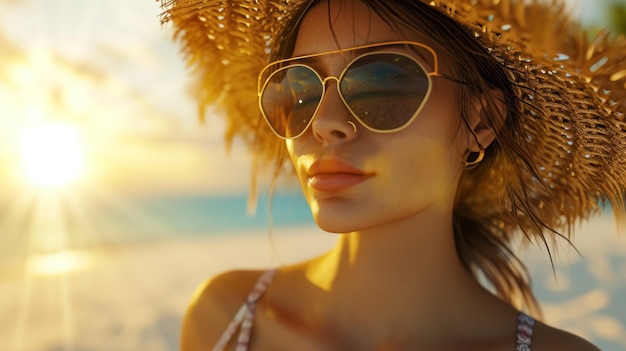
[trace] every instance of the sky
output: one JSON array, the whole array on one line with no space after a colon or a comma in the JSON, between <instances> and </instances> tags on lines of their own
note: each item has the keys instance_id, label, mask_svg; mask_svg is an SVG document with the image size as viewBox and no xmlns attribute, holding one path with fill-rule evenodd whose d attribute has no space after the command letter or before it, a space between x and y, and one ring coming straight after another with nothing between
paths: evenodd
<instances>
[{"instance_id":1,"label":"sky","mask_svg":"<svg viewBox=\"0 0 626 351\"><path fill-rule=\"evenodd\" d=\"M70 0L2 0L0 4L0 159L0 178L20 182L23 177L23 153L20 146L22 133L42 124L71 126L83 149L83 177L94 183L127 191L171 192L190 191L219 191L243 188L249 180L239 170L248 166L242 157L226 157L221 137L223 126L221 119L213 118L204 126L197 122L194 103L187 94L188 78L185 67L171 38L170 30L161 27L158 16L161 10L155 1L101 0L80 1Z\"/></svg>"},{"instance_id":2,"label":"sky","mask_svg":"<svg viewBox=\"0 0 626 351\"><path fill-rule=\"evenodd\" d=\"M0 0L0 178L6 187L15 188L26 182L24 136L44 124L42 134L53 135L31 147L31 154L40 154L31 163L42 164L47 157L49 166L31 172L47 173L67 160L56 160L67 151L54 149L58 139L69 139L68 133L53 133L46 127L68 129L75 143L67 148L81 149L81 154L72 156L81 162L74 180L129 193L169 194L182 193L245 192L249 184L248 159L243 147L236 144L230 157L226 155L222 140L223 120L217 116L210 116L205 126L197 122L195 106L188 94L189 76L176 45L171 39L171 28L161 26L159 20L159 2L146 0ZM597 9L597 1L583 0L576 7L578 12L585 14L587 21L597 21L601 14Z\"/></svg>"}]
</instances>

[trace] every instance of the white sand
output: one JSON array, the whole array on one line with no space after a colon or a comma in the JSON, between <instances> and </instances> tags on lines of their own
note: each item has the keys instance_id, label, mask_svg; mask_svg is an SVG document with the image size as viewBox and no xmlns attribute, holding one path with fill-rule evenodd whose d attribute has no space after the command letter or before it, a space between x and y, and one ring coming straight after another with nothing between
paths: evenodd
<instances>
[{"instance_id":1,"label":"white sand","mask_svg":"<svg viewBox=\"0 0 626 351\"><path fill-rule=\"evenodd\" d=\"M0 308L3 312L0 321L0 350L16 351L37 350L120 350L176 350L181 317L191 293L202 280L219 272L231 269L269 267L293 262L322 253L332 245L336 236L310 228L278 229L273 238L275 253L268 232L241 233L216 237L188 237L98 250L74 259L74 264L83 268L69 273L52 275L24 274L28 266L0 262ZM626 236L617 237L612 221L602 218L578 231L576 243L585 256L585 261L570 253L570 263L557 264L558 284L554 284L554 277L545 254L540 252L527 253L524 257L531 270L549 322L588 337L606 350L626 349Z\"/></svg>"},{"instance_id":2,"label":"white sand","mask_svg":"<svg viewBox=\"0 0 626 351\"><path fill-rule=\"evenodd\" d=\"M278 229L272 237L276 250L274 254L269 234L260 232L234 233L227 236L173 238L160 241L102 249L81 254L88 259L80 261L85 267L68 273L52 275L41 275L28 270L37 266L23 262L0 262L0 351L51 350L148 350L153 351L177 349L180 320L188 300L196 286L204 279L222 271L240 268L263 268L296 261L322 253L333 244L335 235L320 233L315 228Z\"/></svg>"}]
</instances>

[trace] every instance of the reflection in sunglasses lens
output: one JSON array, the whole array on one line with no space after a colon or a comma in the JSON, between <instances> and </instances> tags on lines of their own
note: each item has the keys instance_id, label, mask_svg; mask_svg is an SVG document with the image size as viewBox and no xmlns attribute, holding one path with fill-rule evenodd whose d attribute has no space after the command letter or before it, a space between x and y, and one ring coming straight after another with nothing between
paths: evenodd
<instances>
[{"instance_id":1,"label":"reflection in sunglasses lens","mask_svg":"<svg viewBox=\"0 0 626 351\"><path fill-rule=\"evenodd\" d=\"M393 130L401 127L408 123L421 106L428 91L429 80L427 74L418 63L407 57L395 54L384 53L365 56L353 63L346 72L341 83L341 92L347 104L354 114L364 123L371 128L377 130Z\"/></svg>"},{"instance_id":2,"label":"reflection in sunglasses lens","mask_svg":"<svg viewBox=\"0 0 626 351\"><path fill-rule=\"evenodd\" d=\"M271 125L279 135L286 137L293 137L298 135L303 132L308 125L318 106L323 92L323 87L319 78L316 73L309 68L304 66L292 66L274 73L268 81L262 96L262 107Z\"/></svg>"}]
</instances>

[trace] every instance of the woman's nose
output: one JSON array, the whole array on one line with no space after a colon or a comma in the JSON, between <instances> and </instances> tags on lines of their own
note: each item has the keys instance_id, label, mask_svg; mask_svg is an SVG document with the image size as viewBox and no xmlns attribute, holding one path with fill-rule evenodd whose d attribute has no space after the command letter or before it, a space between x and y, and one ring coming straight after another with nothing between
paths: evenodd
<instances>
[{"instance_id":1,"label":"woman's nose","mask_svg":"<svg viewBox=\"0 0 626 351\"><path fill-rule=\"evenodd\" d=\"M313 134L318 141L325 143L332 143L349 141L356 137L359 122L353 120L351 113L345 105L340 96L335 82L330 82L320 103L320 105L313 119L311 127Z\"/></svg>"}]
</instances>

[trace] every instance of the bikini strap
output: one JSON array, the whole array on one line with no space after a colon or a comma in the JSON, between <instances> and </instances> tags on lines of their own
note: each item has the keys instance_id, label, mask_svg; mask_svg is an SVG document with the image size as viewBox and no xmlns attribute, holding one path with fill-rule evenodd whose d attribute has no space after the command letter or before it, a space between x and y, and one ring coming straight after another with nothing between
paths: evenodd
<instances>
[{"instance_id":1,"label":"bikini strap","mask_svg":"<svg viewBox=\"0 0 626 351\"><path fill-rule=\"evenodd\" d=\"M520 312L518 318L516 340L516 351L531 351L531 345L535 320L531 317L525 314Z\"/></svg>"},{"instance_id":2,"label":"bikini strap","mask_svg":"<svg viewBox=\"0 0 626 351\"><path fill-rule=\"evenodd\" d=\"M213 351L222 351L231 339L239 327L241 327L238 337L236 351L247 351L249 341L253 325L254 317L257 303L262 296L273 279L277 269L272 269L264 272L258 279L253 289L247 297L246 301L241 307L222 335L220 339L213 349Z\"/></svg>"}]
</instances>

